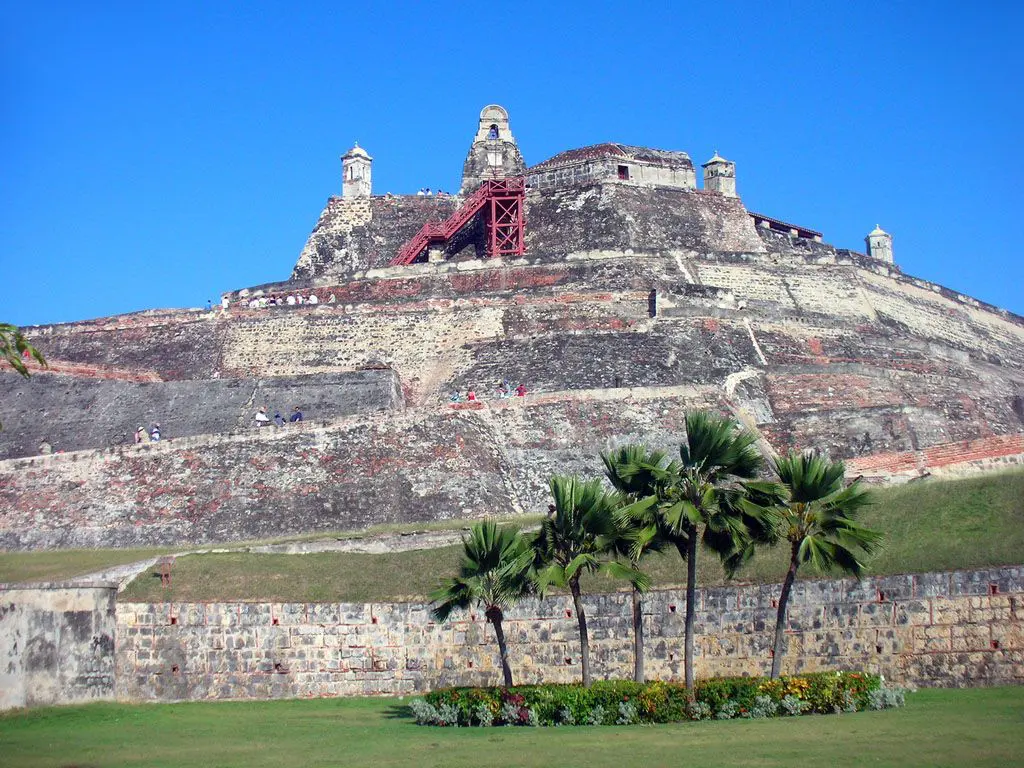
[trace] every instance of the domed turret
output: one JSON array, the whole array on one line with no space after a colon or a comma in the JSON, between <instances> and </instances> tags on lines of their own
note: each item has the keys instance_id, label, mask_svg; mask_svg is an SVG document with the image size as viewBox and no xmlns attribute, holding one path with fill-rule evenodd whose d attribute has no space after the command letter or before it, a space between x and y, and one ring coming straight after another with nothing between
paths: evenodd
<instances>
[{"instance_id":1,"label":"domed turret","mask_svg":"<svg viewBox=\"0 0 1024 768\"><path fill-rule=\"evenodd\" d=\"M704 189L714 192L730 197L736 197L735 163L731 162L720 156L716 150L712 158L702 165L704 172Z\"/></svg>"},{"instance_id":2,"label":"domed turret","mask_svg":"<svg viewBox=\"0 0 1024 768\"><path fill-rule=\"evenodd\" d=\"M869 257L890 263L894 263L894 258L892 240L892 236L876 225L875 229L868 234L865 240Z\"/></svg>"},{"instance_id":3,"label":"domed turret","mask_svg":"<svg viewBox=\"0 0 1024 768\"><path fill-rule=\"evenodd\" d=\"M372 157L356 143L342 158L343 170L343 178L342 193L343 197L369 197L372 192Z\"/></svg>"}]
</instances>

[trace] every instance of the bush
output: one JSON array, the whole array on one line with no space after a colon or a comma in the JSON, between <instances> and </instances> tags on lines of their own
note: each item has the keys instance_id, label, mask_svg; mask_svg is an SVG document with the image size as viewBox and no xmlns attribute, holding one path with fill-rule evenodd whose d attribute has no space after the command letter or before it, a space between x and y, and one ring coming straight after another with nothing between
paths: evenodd
<instances>
[{"instance_id":1,"label":"bush","mask_svg":"<svg viewBox=\"0 0 1024 768\"><path fill-rule=\"evenodd\" d=\"M749 717L753 719L760 719L777 716L780 704L766 694L760 694L755 697L753 706L749 712Z\"/></svg>"},{"instance_id":2,"label":"bush","mask_svg":"<svg viewBox=\"0 0 1024 768\"><path fill-rule=\"evenodd\" d=\"M725 720L734 718L740 711L740 705L735 701L731 700L727 700L721 704L715 715L716 719Z\"/></svg>"},{"instance_id":3,"label":"bush","mask_svg":"<svg viewBox=\"0 0 1024 768\"><path fill-rule=\"evenodd\" d=\"M682 684L662 682L600 681L587 688L577 685L537 685L508 688L451 688L434 691L410 703L410 713L420 725L543 726L588 724L597 725L680 722L691 720L746 718L756 719L781 715L795 716L809 712L828 713L903 706L904 690L884 687L879 676L856 672L832 672L800 675L770 680L762 678L718 678L698 681L692 696Z\"/></svg>"},{"instance_id":4,"label":"bush","mask_svg":"<svg viewBox=\"0 0 1024 768\"><path fill-rule=\"evenodd\" d=\"M436 706L437 716L436 724L442 726L447 726L458 727L460 716L460 708L452 704L442 703Z\"/></svg>"},{"instance_id":5,"label":"bush","mask_svg":"<svg viewBox=\"0 0 1024 768\"><path fill-rule=\"evenodd\" d=\"M908 690L900 687L889 687L883 682L878 687L873 689L868 692L868 708L875 710L879 710L902 707L905 705L905 696Z\"/></svg>"},{"instance_id":6,"label":"bush","mask_svg":"<svg viewBox=\"0 0 1024 768\"><path fill-rule=\"evenodd\" d=\"M439 719L437 709L432 705L422 699L413 699L409 705L410 710L415 720L418 725L429 725L436 724Z\"/></svg>"},{"instance_id":7,"label":"bush","mask_svg":"<svg viewBox=\"0 0 1024 768\"><path fill-rule=\"evenodd\" d=\"M478 724L483 727L489 727L493 725L495 719L495 715L491 709L487 704L481 703L476 708L474 711L474 718Z\"/></svg>"},{"instance_id":8,"label":"bush","mask_svg":"<svg viewBox=\"0 0 1024 768\"><path fill-rule=\"evenodd\" d=\"M623 725L631 725L639 722L639 715L637 707L633 702L619 702L618 709L618 716L616 720L616 724Z\"/></svg>"},{"instance_id":9,"label":"bush","mask_svg":"<svg viewBox=\"0 0 1024 768\"><path fill-rule=\"evenodd\" d=\"M805 713L810 708L810 704L791 694L788 694L782 698L780 704L782 709L785 714L791 716L797 716Z\"/></svg>"},{"instance_id":10,"label":"bush","mask_svg":"<svg viewBox=\"0 0 1024 768\"><path fill-rule=\"evenodd\" d=\"M690 704L687 710L690 719L696 721L709 720L712 715L712 710L709 704L705 702L695 701Z\"/></svg>"}]
</instances>

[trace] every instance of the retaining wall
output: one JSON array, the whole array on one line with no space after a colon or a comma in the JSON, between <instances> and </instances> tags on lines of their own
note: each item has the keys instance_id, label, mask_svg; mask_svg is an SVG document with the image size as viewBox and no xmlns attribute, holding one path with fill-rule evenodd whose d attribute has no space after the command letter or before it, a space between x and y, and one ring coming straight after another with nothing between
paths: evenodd
<instances>
[{"instance_id":1,"label":"retaining wall","mask_svg":"<svg viewBox=\"0 0 1024 768\"><path fill-rule=\"evenodd\" d=\"M126 603L118 605L116 671L118 698L149 701L218 698L272 698L414 693L445 685L496 684L501 680L492 630L479 611L460 614L444 626L433 622L424 604L165 603L155 604ZM793 590L784 673L861 668L886 675L887 679L924 686L961 686L1024 683L1024 566L991 569L849 580L799 581ZM764 674L768 673L778 585L698 589L696 676ZM505 625L517 683L570 682L579 678L578 630L569 597L524 603L509 613ZM630 596L615 594L586 597L595 678L629 678L632 669ZM644 605L648 677L681 680L684 591L668 590L647 595Z\"/></svg>"}]
</instances>

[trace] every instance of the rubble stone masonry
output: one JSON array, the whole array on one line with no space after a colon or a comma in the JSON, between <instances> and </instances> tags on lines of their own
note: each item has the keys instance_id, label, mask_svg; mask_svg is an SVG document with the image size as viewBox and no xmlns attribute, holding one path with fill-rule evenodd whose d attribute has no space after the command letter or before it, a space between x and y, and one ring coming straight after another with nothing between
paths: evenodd
<instances>
[{"instance_id":1,"label":"rubble stone masonry","mask_svg":"<svg viewBox=\"0 0 1024 768\"><path fill-rule=\"evenodd\" d=\"M415 603L115 603L115 584L0 585L0 709L111 699L142 701L281 698L411 694L442 686L498 684L501 676L492 630L478 610L457 614L444 625L432 621L427 605ZM798 581L792 594L783 673L847 669L874 671L902 684L953 687L1024 683L1024 566L850 580ZM696 676L767 674L779 585L699 588L696 624ZM579 674L578 629L569 597L528 601L508 612L504 625L517 683L574 682ZM593 667L596 678L627 678L632 672L631 602L628 594L586 595ZM643 598L648 678L682 680L683 591L657 590Z\"/></svg>"},{"instance_id":2,"label":"rubble stone masonry","mask_svg":"<svg viewBox=\"0 0 1024 768\"><path fill-rule=\"evenodd\" d=\"M119 603L117 607L116 696L122 699L156 701L219 698L259 698L410 694L441 686L498 684L501 678L493 632L479 610L457 615L445 625L435 623L424 604ZM798 581L792 594L784 673L857 668L883 674L888 680L922 686L961 686L1024 683L1024 567L895 576L862 580ZM779 585L700 589L696 622L696 676L767 674L768 669ZM570 682L579 678L578 630L569 597L527 602L509 612L504 625L517 683ZM594 677L628 678L632 670L631 602L628 594L586 596ZM670 590L647 594L644 605L648 676L653 679L682 680L684 591Z\"/></svg>"}]
</instances>

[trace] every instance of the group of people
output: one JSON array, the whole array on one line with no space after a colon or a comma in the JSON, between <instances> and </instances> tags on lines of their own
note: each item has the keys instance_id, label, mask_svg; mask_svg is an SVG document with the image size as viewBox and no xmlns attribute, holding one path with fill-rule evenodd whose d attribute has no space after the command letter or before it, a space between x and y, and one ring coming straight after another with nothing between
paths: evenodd
<instances>
[{"instance_id":1,"label":"group of people","mask_svg":"<svg viewBox=\"0 0 1024 768\"><path fill-rule=\"evenodd\" d=\"M150 430L147 431L145 427L139 426L134 435L134 444L141 444L151 442L159 442L161 439L160 423L154 423Z\"/></svg>"},{"instance_id":2,"label":"group of people","mask_svg":"<svg viewBox=\"0 0 1024 768\"><path fill-rule=\"evenodd\" d=\"M295 406L292 413L286 422L284 418L279 411L275 411L273 418L269 417L267 408L264 406L259 408L254 417L256 427L263 427L272 424L276 426L283 426L287 423L295 423L303 421L304 416L299 406Z\"/></svg>"},{"instance_id":3,"label":"group of people","mask_svg":"<svg viewBox=\"0 0 1024 768\"><path fill-rule=\"evenodd\" d=\"M421 196L431 196L436 194L438 196L447 196L447 193L440 189L436 190L436 192L432 191L429 187L419 189L416 195Z\"/></svg>"},{"instance_id":4,"label":"group of people","mask_svg":"<svg viewBox=\"0 0 1024 768\"><path fill-rule=\"evenodd\" d=\"M248 308L263 308L269 306L275 306L316 305L320 303L320 300L316 293L311 293L308 297L301 295L291 295L279 297L273 296L268 297L264 296L251 298L248 302ZM332 292L325 303L332 304L336 302L336 296Z\"/></svg>"},{"instance_id":5,"label":"group of people","mask_svg":"<svg viewBox=\"0 0 1024 768\"><path fill-rule=\"evenodd\" d=\"M497 383L496 394L498 398L508 398L513 396L520 397L525 397L527 390L524 383L520 382L513 390L511 383L507 378ZM450 402L475 401L478 399L477 395L474 389L469 389L466 393L464 397L461 391L454 391L450 396Z\"/></svg>"}]
</instances>

